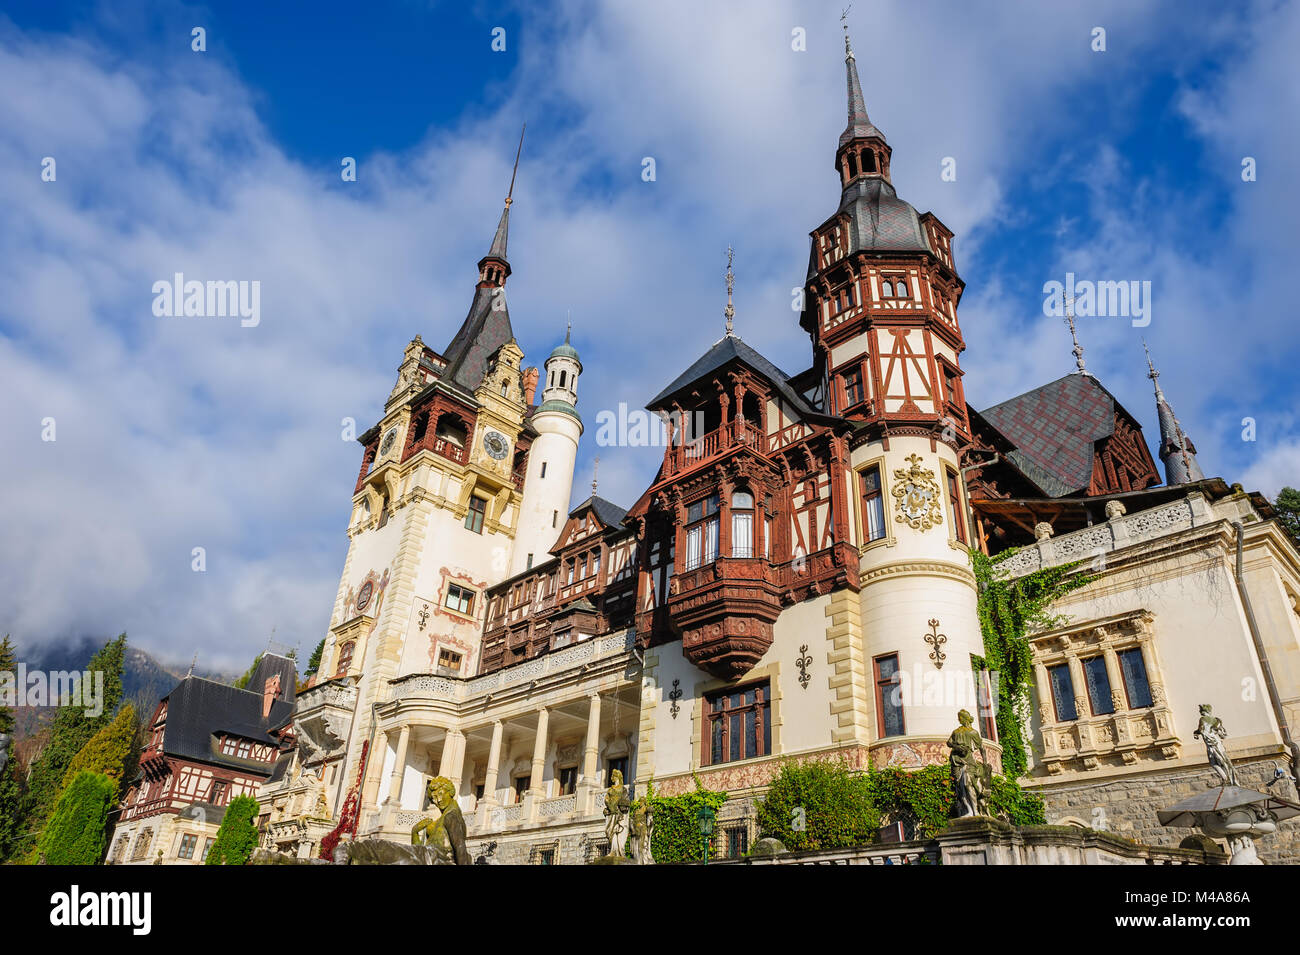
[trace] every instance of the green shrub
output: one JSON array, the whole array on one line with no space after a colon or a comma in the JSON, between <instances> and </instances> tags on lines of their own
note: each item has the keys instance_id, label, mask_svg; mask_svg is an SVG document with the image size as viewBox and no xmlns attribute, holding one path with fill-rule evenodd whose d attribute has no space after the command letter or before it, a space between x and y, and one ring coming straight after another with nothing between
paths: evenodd
<instances>
[{"instance_id":1,"label":"green shrub","mask_svg":"<svg viewBox=\"0 0 1300 955\"><path fill-rule=\"evenodd\" d=\"M846 848L871 842L879 828L879 815L869 796L867 777L852 772L844 761L815 760L799 763L790 760L783 763L767 794L756 804L759 827L765 836L777 838L791 851Z\"/></svg>"},{"instance_id":2,"label":"green shrub","mask_svg":"<svg viewBox=\"0 0 1300 955\"><path fill-rule=\"evenodd\" d=\"M258 843L258 835L254 822L260 809L256 798L240 795L231 800L210 850L205 865L245 865Z\"/></svg>"},{"instance_id":3,"label":"green shrub","mask_svg":"<svg viewBox=\"0 0 1300 955\"><path fill-rule=\"evenodd\" d=\"M38 842L37 852L51 865L95 865L101 862L108 836L108 816L116 800L117 782L104 774L82 771L75 776L60 796Z\"/></svg>"},{"instance_id":4,"label":"green shrub","mask_svg":"<svg viewBox=\"0 0 1300 955\"><path fill-rule=\"evenodd\" d=\"M706 806L716 813L727 799L727 793L706 790L697 777L695 781L695 790L676 797L660 797L653 795L653 783L648 787L646 797L653 808L652 852L656 865L704 859L704 838L700 835L697 815L700 808Z\"/></svg>"},{"instance_id":5,"label":"green shrub","mask_svg":"<svg viewBox=\"0 0 1300 955\"><path fill-rule=\"evenodd\" d=\"M845 762L813 761L800 764L786 763L756 810L762 835L780 839L790 850L844 848L874 842L880 825L903 822L906 835L920 839L930 838L948 825L953 801L948 765L939 764L912 771L895 768L854 771ZM1043 801L1037 794L1025 792L1014 780L994 775L989 802L992 813L1016 825L1042 825L1045 821ZM791 824L796 807L805 808L804 831L795 830Z\"/></svg>"}]
</instances>

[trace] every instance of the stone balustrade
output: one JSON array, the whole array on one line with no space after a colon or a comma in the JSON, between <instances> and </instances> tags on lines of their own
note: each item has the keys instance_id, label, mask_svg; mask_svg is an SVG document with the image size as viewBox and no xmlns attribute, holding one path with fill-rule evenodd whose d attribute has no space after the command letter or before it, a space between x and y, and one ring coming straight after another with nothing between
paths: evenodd
<instances>
[{"instance_id":1,"label":"stone balustrade","mask_svg":"<svg viewBox=\"0 0 1300 955\"><path fill-rule=\"evenodd\" d=\"M1183 499L1131 514L1122 515L1113 519L1023 547L999 565L1013 578L1073 561L1100 557L1111 551L1206 524L1214 520L1213 512L1202 494L1194 493Z\"/></svg>"}]
</instances>

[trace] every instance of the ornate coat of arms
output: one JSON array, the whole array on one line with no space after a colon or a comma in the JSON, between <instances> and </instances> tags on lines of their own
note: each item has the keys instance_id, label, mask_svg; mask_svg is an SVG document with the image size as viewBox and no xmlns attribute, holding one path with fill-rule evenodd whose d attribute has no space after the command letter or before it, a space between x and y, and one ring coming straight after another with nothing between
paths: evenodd
<instances>
[{"instance_id":1,"label":"ornate coat of arms","mask_svg":"<svg viewBox=\"0 0 1300 955\"><path fill-rule=\"evenodd\" d=\"M933 470L922 467L922 459L915 453L904 459L911 465L907 469L899 468L894 471L894 485L892 493L896 500L896 521L906 523L915 529L923 531L943 523L941 493Z\"/></svg>"}]
</instances>

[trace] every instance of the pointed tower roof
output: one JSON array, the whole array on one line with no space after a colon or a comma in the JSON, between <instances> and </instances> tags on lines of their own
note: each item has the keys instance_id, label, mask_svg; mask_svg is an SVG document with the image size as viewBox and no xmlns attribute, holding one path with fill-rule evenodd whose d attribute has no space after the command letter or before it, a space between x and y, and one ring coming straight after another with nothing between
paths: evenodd
<instances>
[{"instance_id":1,"label":"pointed tower roof","mask_svg":"<svg viewBox=\"0 0 1300 955\"><path fill-rule=\"evenodd\" d=\"M1196 458L1196 448L1184 432L1158 382L1159 373L1154 367L1149 351L1143 341L1149 369L1148 377L1153 381L1160 431L1159 455L1165 468L1166 484L1171 485L1186 484L1206 479Z\"/></svg>"},{"instance_id":2,"label":"pointed tower roof","mask_svg":"<svg viewBox=\"0 0 1300 955\"><path fill-rule=\"evenodd\" d=\"M841 18L845 36L845 56L848 98L848 120L846 128L839 138L839 143L841 147L855 139L868 138L877 138L884 142L885 136L869 119L866 108L854 54L852 48L847 23L847 11Z\"/></svg>"},{"instance_id":3,"label":"pointed tower roof","mask_svg":"<svg viewBox=\"0 0 1300 955\"><path fill-rule=\"evenodd\" d=\"M479 263L480 278L469 313L443 354L447 363L441 378L470 394L481 384L493 354L514 337L506 303L504 287L511 270L506 257L509 215L523 140L522 130L511 182L502 213L488 253Z\"/></svg>"}]
</instances>

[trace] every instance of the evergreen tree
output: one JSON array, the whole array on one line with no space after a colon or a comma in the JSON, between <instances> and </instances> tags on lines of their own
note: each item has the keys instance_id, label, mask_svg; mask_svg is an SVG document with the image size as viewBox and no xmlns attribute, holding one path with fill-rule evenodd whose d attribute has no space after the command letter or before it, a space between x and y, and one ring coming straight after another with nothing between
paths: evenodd
<instances>
[{"instance_id":1,"label":"evergreen tree","mask_svg":"<svg viewBox=\"0 0 1300 955\"><path fill-rule=\"evenodd\" d=\"M24 821L24 828L17 851L25 852L32 847L47 821L63 786L64 778L73 759L98 731L111 723L122 700L122 677L126 645L126 633L109 642L93 656L87 667L93 678L99 673L103 674L103 710L96 716L88 715L84 705L59 706L54 718L49 741L32 765L21 811Z\"/></svg>"},{"instance_id":2,"label":"evergreen tree","mask_svg":"<svg viewBox=\"0 0 1300 955\"><path fill-rule=\"evenodd\" d=\"M256 799L250 796L237 796L229 803L215 839L210 849L205 865L245 865L258 843L258 835L254 822L259 810L259 805Z\"/></svg>"},{"instance_id":3,"label":"evergreen tree","mask_svg":"<svg viewBox=\"0 0 1300 955\"><path fill-rule=\"evenodd\" d=\"M121 791L125 781L133 774L138 757L139 723L135 709L129 702L122 706L113 722L99 731L73 758L65 775L63 785L68 786L81 770L109 776L117 785L117 796Z\"/></svg>"},{"instance_id":4,"label":"evergreen tree","mask_svg":"<svg viewBox=\"0 0 1300 955\"><path fill-rule=\"evenodd\" d=\"M6 861L12 853L20 830L23 787L14 747L15 718L13 708L5 705L4 700L0 698L0 754L0 760L4 765L0 769L0 863ZM16 673L16 655L11 639L7 635L0 643L0 672Z\"/></svg>"},{"instance_id":5,"label":"evergreen tree","mask_svg":"<svg viewBox=\"0 0 1300 955\"><path fill-rule=\"evenodd\" d=\"M305 674L306 676L310 676L318 672L321 663L325 642L323 637L314 650L309 659Z\"/></svg>"},{"instance_id":6,"label":"evergreen tree","mask_svg":"<svg viewBox=\"0 0 1300 955\"><path fill-rule=\"evenodd\" d=\"M1279 493L1274 503L1277 514L1277 521L1300 549L1300 491L1287 485Z\"/></svg>"},{"instance_id":7,"label":"evergreen tree","mask_svg":"<svg viewBox=\"0 0 1300 955\"><path fill-rule=\"evenodd\" d=\"M59 798L36 849L49 865L95 865L101 863L108 837L108 817L116 801L117 783L106 775L84 771L77 774Z\"/></svg>"},{"instance_id":8,"label":"evergreen tree","mask_svg":"<svg viewBox=\"0 0 1300 955\"><path fill-rule=\"evenodd\" d=\"M234 686L241 689L248 689L247 684L263 658L264 654L259 653L255 658L252 664L244 674L240 678L235 681Z\"/></svg>"}]
</instances>

